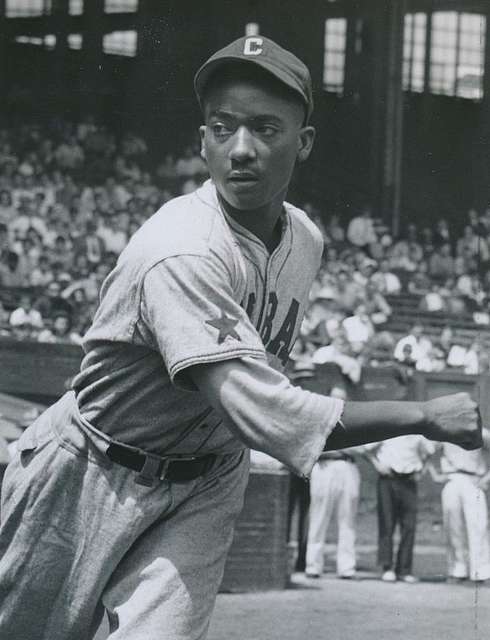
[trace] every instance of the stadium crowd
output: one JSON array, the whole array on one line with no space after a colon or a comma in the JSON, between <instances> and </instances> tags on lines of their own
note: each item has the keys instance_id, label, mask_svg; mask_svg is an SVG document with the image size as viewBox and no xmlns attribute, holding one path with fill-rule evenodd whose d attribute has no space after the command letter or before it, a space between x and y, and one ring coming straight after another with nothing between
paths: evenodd
<instances>
[{"instance_id":1,"label":"stadium crowd","mask_svg":"<svg viewBox=\"0 0 490 640\"><path fill-rule=\"evenodd\" d=\"M138 227L166 201L177 195L194 190L207 175L206 165L190 144L177 159L168 153L157 167L151 166L146 142L132 132L118 138L105 127L96 125L91 117L75 125L58 121L46 126L24 125L0 129L0 335L19 339L79 343L93 316L101 283L115 263L119 254Z\"/></svg>"},{"instance_id":2,"label":"stadium crowd","mask_svg":"<svg viewBox=\"0 0 490 640\"><path fill-rule=\"evenodd\" d=\"M196 145L189 144L178 158L168 152L160 163L153 160L143 139L131 131L119 137L89 117L75 124L57 120L47 125L25 124L0 128L0 336L42 341L79 343L95 311L100 286L130 237L166 200L195 189L208 175ZM293 354L294 368L303 369L325 362L335 362L354 383L359 380L362 365L379 366L398 361L409 376L413 370L433 371L452 366L473 374L488 370L489 366L480 329L490 324L490 208L481 214L470 209L463 230L454 230L443 218L432 228L409 224L396 239L367 206L357 210L347 225L335 214L325 218L310 202L303 207L323 232L326 247L322 267L311 293L311 304ZM419 309L420 316L405 333L395 321L401 296L409 296L412 310ZM473 340L458 341L452 321L458 318L474 327ZM432 318L447 318L436 333L420 322Z\"/></svg>"}]
</instances>

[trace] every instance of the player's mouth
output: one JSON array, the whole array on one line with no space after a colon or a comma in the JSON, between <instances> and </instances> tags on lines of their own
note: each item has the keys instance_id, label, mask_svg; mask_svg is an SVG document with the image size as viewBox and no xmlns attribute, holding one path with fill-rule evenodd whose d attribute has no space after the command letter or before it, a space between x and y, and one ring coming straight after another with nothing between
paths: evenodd
<instances>
[{"instance_id":1,"label":"player's mouth","mask_svg":"<svg viewBox=\"0 0 490 640\"><path fill-rule=\"evenodd\" d=\"M228 176L227 181L231 184L237 187L244 187L251 186L255 185L258 181L258 177L254 173L246 171L232 171Z\"/></svg>"}]
</instances>

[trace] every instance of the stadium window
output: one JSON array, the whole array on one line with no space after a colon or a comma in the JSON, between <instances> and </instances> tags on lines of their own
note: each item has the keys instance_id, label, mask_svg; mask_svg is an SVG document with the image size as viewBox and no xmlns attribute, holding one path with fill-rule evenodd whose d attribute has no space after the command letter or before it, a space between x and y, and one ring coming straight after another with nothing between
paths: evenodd
<instances>
[{"instance_id":1,"label":"stadium window","mask_svg":"<svg viewBox=\"0 0 490 640\"><path fill-rule=\"evenodd\" d=\"M117 55L133 57L136 55L137 39L137 32L133 30L134 31L115 31L104 35L103 40L103 49L104 53L112 55Z\"/></svg>"},{"instance_id":2,"label":"stadium window","mask_svg":"<svg viewBox=\"0 0 490 640\"><path fill-rule=\"evenodd\" d=\"M69 0L69 8L68 10L70 15L74 16L83 14L84 4L84 0Z\"/></svg>"},{"instance_id":3,"label":"stadium window","mask_svg":"<svg viewBox=\"0 0 490 640\"><path fill-rule=\"evenodd\" d=\"M18 17L33 17L51 14L51 0L6 0L5 7L5 14L7 18Z\"/></svg>"},{"instance_id":4,"label":"stadium window","mask_svg":"<svg viewBox=\"0 0 490 640\"><path fill-rule=\"evenodd\" d=\"M480 100L483 96L484 48L486 25L486 18L482 14L448 11L446 12L434 12L432 16L432 30L430 72L430 91L437 94Z\"/></svg>"},{"instance_id":5,"label":"stadium window","mask_svg":"<svg viewBox=\"0 0 490 640\"><path fill-rule=\"evenodd\" d=\"M123 13L136 12L138 9L139 0L105 0L104 12L109 13Z\"/></svg>"},{"instance_id":6,"label":"stadium window","mask_svg":"<svg viewBox=\"0 0 490 640\"><path fill-rule=\"evenodd\" d=\"M325 91L332 92L343 96L344 86L345 60L347 20L344 18L328 18L325 22L324 49L323 86Z\"/></svg>"},{"instance_id":7,"label":"stadium window","mask_svg":"<svg viewBox=\"0 0 490 640\"><path fill-rule=\"evenodd\" d=\"M83 39L81 34L77 33L75 33L67 35L68 48L74 50L80 50L82 47Z\"/></svg>"},{"instance_id":8,"label":"stadium window","mask_svg":"<svg viewBox=\"0 0 490 640\"><path fill-rule=\"evenodd\" d=\"M408 91L417 92L423 92L424 88L426 41L427 17L425 13L405 14L404 27L403 64L403 89Z\"/></svg>"},{"instance_id":9,"label":"stadium window","mask_svg":"<svg viewBox=\"0 0 490 640\"><path fill-rule=\"evenodd\" d=\"M49 34L41 37L33 36L19 36L15 37L15 42L22 44L26 44L38 46L42 46L47 49L50 50L54 49L56 45L56 36L52 34Z\"/></svg>"}]
</instances>

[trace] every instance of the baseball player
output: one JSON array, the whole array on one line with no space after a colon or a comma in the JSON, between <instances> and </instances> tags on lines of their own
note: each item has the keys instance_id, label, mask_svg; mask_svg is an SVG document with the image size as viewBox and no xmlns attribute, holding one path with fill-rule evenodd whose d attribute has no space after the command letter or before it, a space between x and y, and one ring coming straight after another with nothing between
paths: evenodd
<instances>
[{"instance_id":1,"label":"baseball player","mask_svg":"<svg viewBox=\"0 0 490 640\"><path fill-rule=\"evenodd\" d=\"M194 85L203 112L202 151L212 178L196 191L167 203L137 231L102 286L99 308L84 341L85 356L72 388L23 433L3 481L0 539L0 636L15 640L79 640L92 636L105 609L110 621L110 640L156 638L195 640L204 638L247 482L249 447L268 453L305 478L325 447L340 448L414 431L474 448L481 443L477 406L464 393L424 403L348 403L293 387L280 371L296 338L322 251L321 235L303 213L284 201L295 163L308 159L315 133L308 121L313 107L309 70L295 56L264 37L243 37L214 54L197 72Z\"/></svg>"},{"instance_id":2,"label":"baseball player","mask_svg":"<svg viewBox=\"0 0 490 640\"><path fill-rule=\"evenodd\" d=\"M306 577L319 578L324 570L324 549L327 530L334 511L336 511L336 521L338 531L336 561L337 576L347 579L354 578L356 574L356 555L355 546L356 534L355 525L360 489L360 474L355 461L356 448L343 450L326 451L322 453L312 470L310 480L310 500L308 533L306 555ZM346 389L341 386L334 386L330 391L329 396L346 399Z\"/></svg>"},{"instance_id":3,"label":"baseball player","mask_svg":"<svg viewBox=\"0 0 490 640\"><path fill-rule=\"evenodd\" d=\"M418 484L420 477L426 466L428 458L435 453L435 445L420 435L407 435L364 447L366 456L378 472L377 493L378 539L378 562L384 570L381 577L384 582L394 582L398 579L410 584L419 581L412 573L413 557L417 520L418 496ZM400 537L395 565L393 555L394 535L397 524L400 529Z\"/></svg>"},{"instance_id":4,"label":"baseball player","mask_svg":"<svg viewBox=\"0 0 490 640\"><path fill-rule=\"evenodd\" d=\"M477 450L467 451L455 445L446 443L442 445L442 452L440 464L441 470L440 474L431 463L428 467L434 481L445 483L441 495L444 527L447 545L448 579L458 581L468 579L479 583L490 579L490 536L486 492L490 478L488 455L490 448L490 431L483 429L483 447Z\"/></svg>"}]
</instances>

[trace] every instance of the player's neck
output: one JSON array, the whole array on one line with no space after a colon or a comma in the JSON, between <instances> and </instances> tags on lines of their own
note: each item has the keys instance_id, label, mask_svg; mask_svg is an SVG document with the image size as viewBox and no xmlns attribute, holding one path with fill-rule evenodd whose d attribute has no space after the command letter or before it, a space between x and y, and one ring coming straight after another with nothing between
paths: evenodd
<instances>
[{"instance_id":1,"label":"player's neck","mask_svg":"<svg viewBox=\"0 0 490 640\"><path fill-rule=\"evenodd\" d=\"M277 198L277 200L257 209L251 210L244 210L236 209L219 196L220 203L228 215L260 240L266 247L271 254L280 242L282 232L282 228L280 220L282 214L283 208L284 197Z\"/></svg>"}]
</instances>

